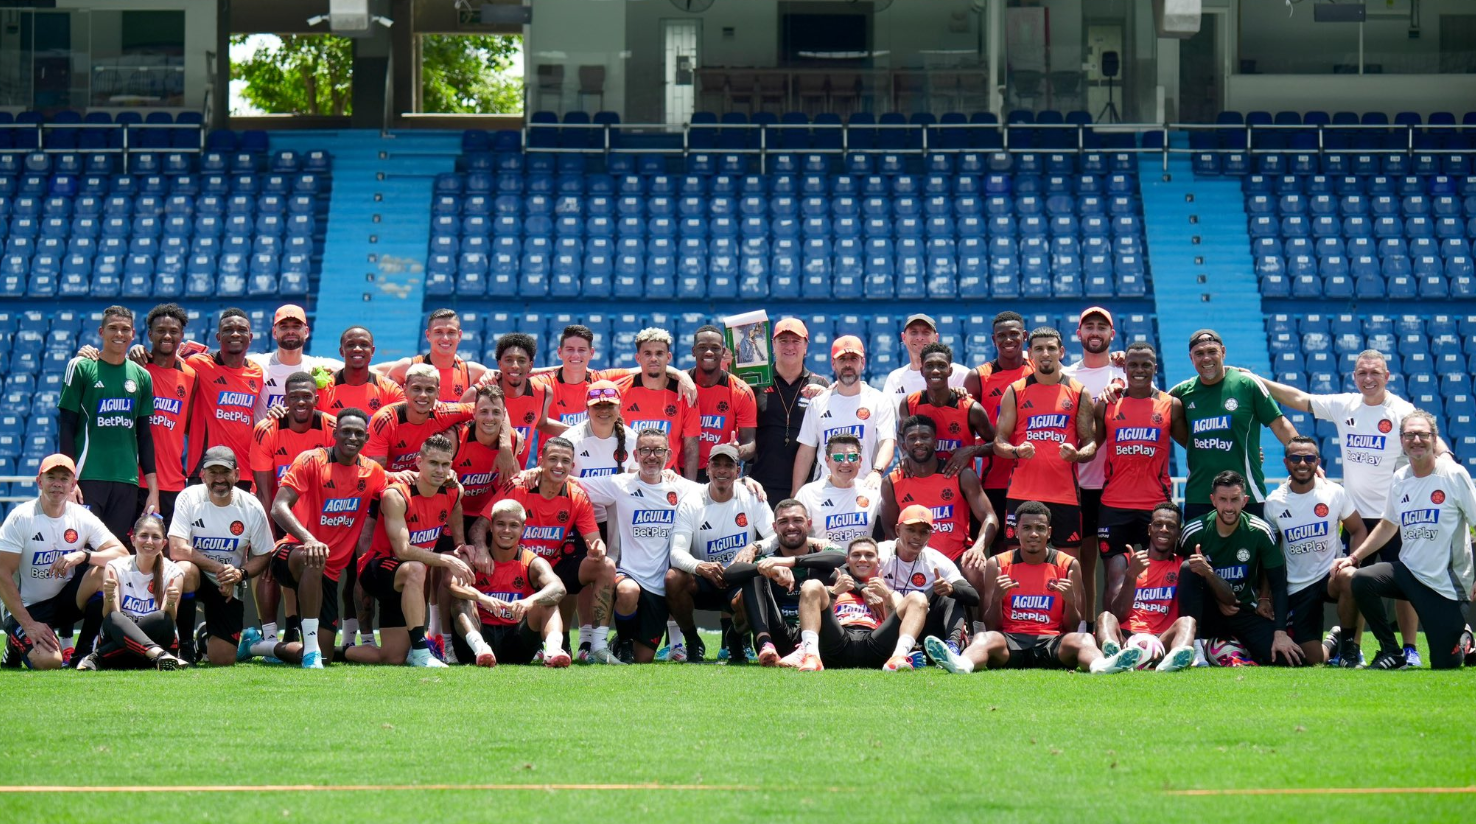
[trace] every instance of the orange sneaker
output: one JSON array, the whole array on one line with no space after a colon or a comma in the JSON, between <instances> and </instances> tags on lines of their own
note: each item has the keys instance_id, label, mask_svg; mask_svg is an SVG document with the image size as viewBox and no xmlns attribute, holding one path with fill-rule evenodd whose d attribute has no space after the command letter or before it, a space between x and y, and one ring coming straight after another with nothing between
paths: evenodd
<instances>
[{"instance_id":1,"label":"orange sneaker","mask_svg":"<svg viewBox=\"0 0 1476 824\"><path fill-rule=\"evenodd\" d=\"M805 658L805 654L802 647L797 647L792 653L779 660L778 666L786 668L797 668L802 664Z\"/></svg>"},{"instance_id":2,"label":"orange sneaker","mask_svg":"<svg viewBox=\"0 0 1476 824\"><path fill-rule=\"evenodd\" d=\"M824 667L819 655L807 654L803 654L801 661L796 668L802 672L814 672L823 671Z\"/></svg>"},{"instance_id":3,"label":"orange sneaker","mask_svg":"<svg viewBox=\"0 0 1476 824\"><path fill-rule=\"evenodd\" d=\"M571 656L565 651L561 649L550 655L546 654L544 658L544 666L548 668L565 668L571 665Z\"/></svg>"},{"instance_id":4,"label":"orange sneaker","mask_svg":"<svg viewBox=\"0 0 1476 824\"><path fill-rule=\"evenodd\" d=\"M893 656L883 665L882 670L888 672L895 672L901 670L913 670L914 668L911 656Z\"/></svg>"}]
</instances>

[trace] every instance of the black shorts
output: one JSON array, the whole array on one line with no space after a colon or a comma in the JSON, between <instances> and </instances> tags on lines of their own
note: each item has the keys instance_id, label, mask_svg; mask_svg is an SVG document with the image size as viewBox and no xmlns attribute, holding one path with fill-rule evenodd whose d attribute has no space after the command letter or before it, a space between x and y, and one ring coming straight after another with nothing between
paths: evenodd
<instances>
[{"instance_id":1,"label":"black shorts","mask_svg":"<svg viewBox=\"0 0 1476 824\"><path fill-rule=\"evenodd\" d=\"M1050 545L1057 548L1078 548L1082 542L1081 507L1057 503L1045 503L1051 514L1051 528ZM1006 500L1005 536L1005 544L1009 549L1018 545L1015 535L1015 511L1024 500L1010 498Z\"/></svg>"},{"instance_id":2,"label":"black shorts","mask_svg":"<svg viewBox=\"0 0 1476 824\"><path fill-rule=\"evenodd\" d=\"M1396 530L1393 536L1380 550L1364 560L1362 566L1367 566L1375 563L1386 562L1391 563L1398 559L1402 545L1402 534L1400 530ZM1375 518L1362 518L1363 522L1367 530L1371 533L1381 519ZM1349 535L1345 531L1343 537L1346 550Z\"/></svg>"},{"instance_id":3,"label":"black shorts","mask_svg":"<svg viewBox=\"0 0 1476 824\"><path fill-rule=\"evenodd\" d=\"M734 613L733 601L741 594L741 589L736 587L722 588L717 587L708 579L699 575L694 577L696 582L696 591L693 595L692 600L695 609L715 611L726 614Z\"/></svg>"},{"instance_id":4,"label":"black shorts","mask_svg":"<svg viewBox=\"0 0 1476 824\"><path fill-rule=\"evenodd\" d=\"M114 536L126 546L131 547L130 535L135 521L141 512L137 484L107 481L78 480L77 485L82 494L85 506L93 515L97 516Z\"/></svg>"},{"instance_id":5,"label":"black shorts","mask_svg":"<svg viewBox=\"0 0 1476 824\"><path fill-rule=\"evenodd\" d=\"M1211 604L1200 618L1197 636L1202 639L1231 637L1239 641L1258 665L1272 665L1271 652L1275 631L1274 622L1255 612L1253 608L1244 606L1235 615L1225 616ZM1288 663L1283 660L1277 661L1282 664Z\"/></svg>"},{"instance_id":6,"label":"black shorts","mask_svg":"<svg viewBox=\"0 0 1476 824\"><path fill-rule=\"evenodd\" d=\"M210 580L202 571L200 575L200 583L195 595L197 607L202 610L208 635L234 644L239 642L242 629L244 625L244 603L242 599L235 597L228 599L220 592L218 585Z\"/></svg>"},{"instance_id":7,"label":"black shorts","mask_svg":"<svg viewBox=\"0 0 1476 824\"><path fill-rule=\"evenodd\" d=\"M529 625L525 617L515 625L503 625L481 624L479 630L483 638L491 648L499 664L530 664L542 645L542 639ZM473 664L476 656L460 634L453 634L452 643L458 663Z\"/></svg>"},{"instance_id":8,"label":"black shorts","mask_svg":"<svg viewBox=\"0 0 1476 824\"><path fill-rule=\"evenodd\" d=\"M1334 601L1328 597L1328 586L1331 576L1325 576L1288 597L1288 633L1292 640L1300 644L1315 641L1321 641L1325 627L1324 605Z\"/></svg>"},{"instance_id":9,"label":"black shorts","mask_svg":"<svg viewBox=\"0 0 1476 824\"><path fill-rule=\"evenodd\" d=\"M1081 488L1079 492L1081 527L1081 545L1091 547L1098 534L1101 522L1100 516L1102 489L1093 489Z\"/></svg>"},{"instance_id":10,"label":"black shorts","mask_svg":"<svg viewBox=\"0 0 1476 824\"><path fill-rule=\"evenodd\" d=\"M1005 547L1006 533L1003 522L1006 513L1007 501L1007 489L1002 488L998 489L985 489L984 491L989 502L992 510L1001 523L993 543L987 550L992 554L1002 551Z\"/></svg>"},{"instance_id":11,"label":"black shorts","mask_svg":"<svg viewBox=\"0 0 1476 824\"><path fill-rule=\"evenodd\" d=\"M320 577L322 597L319 613L320 628L338 629L339 613L339 584L325 574ZM298 590L298 583L292 574L289 560L290 552L301 544L282 542L277 545L271 559L270 565L274 579L282 588Z\"/></svg>"},{"instance_id":12,"label":"black shorts","mask_svg":"<svg viewBox=\"0 0 1476 824\"><path fill-rule=\"evenodd\" d=\"M658 649L667 629L666 625L669 615L669 610L665 597L641 587L635 615L620 615L617 611L616 618L617 623L634 620L634 636L631 640L653 649ZM620 572L616 577L617 585L622 579L630 577Z\"/></svg>"},{"instance_id":13,"label":"black shorts","mask_svg":"<svg viewBox=\"0 0 1476 824\"><path fill-rule=\"evenodd\" d=\"M406 623L401 604L401 592L395 589L394 582L397 571L402 562L398 558L381 556L369 560L361 571L359 583L363 590L374 597L379 607L379 623L381 629L405 628Z\"/></svg>"},{"instance_id":14,"label":"black shorts","mask_svg":"<svg viewBox=\"0 0 1476 824\"><path fill-rule=\"evenodd\" d=\"M1146 548L1149 541L1148 529L1153 513L1149 510L1122 509L1104 506L1101 508L1096 532L1101 556L1105 558L1128 553L1131 547Z\"/></svg>"},{"instance_id":15,"label":"black shorts","mask_svg":"<svg viewBox=\"0 0 1476 824\"><path fill-rule=\"evenodd\" d=\"M841 626L832 609L826 609L822 615L822 623L819 633L819 653L825 667L837 669L878 669L889 659L896 646L900 633L900 623L894 611L875 629Z\"/></svg>"},{"instance_id":16,"label":"black shorts","mask_svg":"<svg viewBox=\"0 0 1476 824\"><path fill-rule=\"evenodd\" d=\"M561 553L557 558L549 559L554 572L564 584L567 594L574 595L582 591L584 584L580 582L579 573L581 565L588 555L588 546L582 536L576 534L573 538L562 545Z\"/></svg>"},{"instance_id":17,"label":"black shorts","mask_svg":"<svg viewBox=\"0 0 1476 824\"><path fill-rule=\"evenodd\" d=\"M1060 660L1059 653L1064 635L1046 636L1039 636L1020 633L1003 633L1010 653L1007 665L1008 669L1064 669L1065 665Z\"/></svg>"},{"instance_id":18,"label":"black shorts","mask_svg":"<svg viewBox=\"0 0 1476 824\"><path fill-rule=\"evenodd\" d=\"M76 603L81 582L90 566L85 564L75 568L72 576L58 593L51 598L25 606L32 620L50 627L61 637L71 637L76 623L82 618L82 611ZM14 615L8 615L5 625L5 631L12 645L24 655L28 655L34 644L26 636Z\"/></svg>"},{"instance_id":19,"label":"black shorts","mask_svg":"<svg viewBox=\"0 0 1476 824\"><path fill-rule=\"evenodd\" d=\"M1185 523L1216 511L1211 503L1192 503L1186 502L1183 507L1184 519ZM1247 502L1244 507L1244 512L1264 519L1264 502Z\"/></svg>"},{"instance_id":20,"label":"black shorts","mask_svg":"<svg viewBox=\"0 0 1476 824\"><path fill-rule=\"evenodd\" d=\"M166 533L172 522L177 500L180 493L161 490L159 494L159 514L161 515ZM148 491L146 487L138 487L138 494L136 511L141 515L144 507L147 503Z\"/></svg>"}]
</instances>

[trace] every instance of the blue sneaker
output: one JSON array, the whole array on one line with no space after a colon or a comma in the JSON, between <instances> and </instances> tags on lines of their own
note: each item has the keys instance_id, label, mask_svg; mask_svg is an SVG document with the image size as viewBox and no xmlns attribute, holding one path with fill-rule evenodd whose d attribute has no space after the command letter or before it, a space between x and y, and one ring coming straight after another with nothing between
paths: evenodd
<instances>
[{"instance_id":1,"label":"blue sneaker","mask_svg":"<svg viewBox=\"0 0 1476 824\"><path fill-rule=\"evenodd\" d=\"M236 658L238 662L243 662L251 658L252 654L250 650L251 646L262 641L263 638L258 628L252 627L247 627L242 630L238 646Z\"/></svg>"},{"instance_id":2,"label":"blue sneaker","mask_svg":"<svg viewBox=\"0 0 1476 824\"><path fill-rule=\"evenodd\" d=\"M718 651L716 660L720 663L726 663L730 657L730 650L725 646Z\"/></svg>"},{"instance_id":3,"label":"blue sneaker","mask_svg":"<svg viewBox=\"0 0 1476 824\"><path fill-rule=\"evenodd\" d=\"M444 637L440 635L427 635L426 640L427 646L431 653L438 661L445 662L445 646Z\"/></svg>"},{"instance_id":4,"label":"blue sneaker","mask_svg":"<svg viewBox=\"0 0 1476 824\"><path fill-rule=\"evenodd\" d=\"M660 647L655 655L654 660L663 662L668 661L672 650L670 645Z\"/></svg>"},{"instance_id":5,"label":"blue sneaker","mask_svg":"<svg viewBox=\"0 0 1476 824\"><path fill-rule=\"evenodd\" d=\"M1422 666L1422 661L1419 653L1416 647L1407 645L1403 649L1406 662L1405 668L1418 668Z\"/></svg>"},{"instance_id":6,"label":"blue sneaker","mask_svg":"<svg viewBox=\"0 0 1476 824\"><path fill-rule=\"evenodd\" d=\"M310 652L304 654L301 663L301 668L306 669L324 669L321 652Z\"/></svg>"},{"instance_id":7,"label":"blue sneaker","mask_svg":"<svg viewBox=\"0 0 1476 824\"><path fill-rule=\"evenodd\" d=\"M927 666L927 658L923 649L914 649L909 656L914 670L921 670Z\"/></svg>"}]
</instances>

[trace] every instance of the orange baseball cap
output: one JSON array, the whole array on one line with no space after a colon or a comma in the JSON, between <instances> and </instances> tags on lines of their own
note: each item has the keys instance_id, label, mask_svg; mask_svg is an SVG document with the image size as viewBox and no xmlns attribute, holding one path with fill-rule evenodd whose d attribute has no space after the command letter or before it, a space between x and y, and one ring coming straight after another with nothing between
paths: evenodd
<instances>
[{"instance_id":1,"label":"orange baseball cap","mask_svg":"<svg viewBox=\"0 0 1476 824\"><path fill-rule=\"evenodd\" d=\"M273 326L287 319L294 319L306 324L307 322L305 311L302 307L294 304L287 304L279 308L274 315Z\"/></svg>"},{"instance_id":2,"label":"orange baseball cap","mask_svg":"<svg viewBox=\"0 0 1476 824\"><path fill-rule=\"evenodd\" d=\"M773 337L777 338L782 333L791 333L807 341L809 340L809 336L807 328L803 322L796 318L783 318L774 327Z\"/></svg>"},{"instance_id":3,"label":"orange baseball cap","mask_svg":"<svg viewBox=\"0 0 1476 824\"><path fill-rule=\"evenodd\" d=\"M833 359L843 354L850 353L865 357L865 351L863 343L858 337L851 335L844 335L833 341L831 351Z\"/></svg>"},{"instance_id":4,"label":"orange baseball cap","mask_svg":"<svg viewBox=\"0 0 1476 824\"><path fill-rule=\"evenodd\" d=\"M620 397L619 387L613 382L608 380L600 380L590 383L587 392L587 406L592 406L601 403L620 403Z\"/></svg>"},{"instance_id":5,"label":"orange baseball cap","mask_svg":"<svg viewBox=\"0 0 1476 824\"><path fill-rule=\"evenodd\" d=\"M1108 322L1109 326L1115 327L1114 319L1110 311L1103 307L1099 306L1090 306L1081 313L1079 320L1079 325L1092 315L1100 315Z\"/></svg>"},{"instance_id":6,"label":"orange baseball cap","mask_svg":"<svg viewBox=\"0 0 1476 824\"><path fill-rule=\"evenodd\" d=\"M917 504L906 506L898 516L898 525L909 524L925 524L931 527L935 523L930 508Z\"/></svg>"},{"instance_id":7,"label":"orange baseball cap","mask_svg":"<svg viewBox=\"0 0 1476 824\"><path fill-rule=\"evenodd\" d=\"M55 468L64 468L75 475L76 471L75 465L72 459L64 454L56 453L43 458L37 475L43 475Z\"/></svg>"}]
</instances>

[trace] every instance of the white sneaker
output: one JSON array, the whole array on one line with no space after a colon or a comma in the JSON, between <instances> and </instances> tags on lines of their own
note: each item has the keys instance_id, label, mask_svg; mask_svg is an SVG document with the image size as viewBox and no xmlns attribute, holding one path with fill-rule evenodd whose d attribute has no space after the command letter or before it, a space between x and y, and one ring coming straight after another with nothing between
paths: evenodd
<instances>
[{"instance_id":1,"label":"white sneaker","mask_svg":"<svg viewBox=\"0 0 1476 824\"><path fill-rule=\"evenodd\" d=\"M1098 659L1089 668L1090 672L1097 674L1111 674L1134 669L1144 651L1137 647L1128 647L1122 649L1115 655Z\"/></svg>"},{"instance_id":2,"label":"white sneaker","mask_svg":"<svg viewBox=\"0 0 1476 824\"><path fill-rule=\"evenodd\" d=\"M447 664L434 657L429 649L412 649L408 656L408 662L410 666L432 668L447 668Z\"/></svg>"},{"instance_id":3,"label":"white sneaker","mask_svg":"<svg viewBox=\"0 0 1476 824\"><path fill-rule=\"evenodd\" d=\"M598 649L592 649L589 653L589 661L596 664L619 665L626 665L613 652L610 648L606 647Z\"/></svg>"},{"instance_id":4,"label":"white sneaker","mask_svg":"<svg viewBox=\"0 0 1476 824\"><path fill-rule=\"evenodd\" d=\"M1168 651L1162 660L1154 669L1158 672L1175 672L1191 666L1194 661L1194 650L1192 646L1182 645Z\"/></svg>"},{"instance_id":5,"label":"white sneaker","mask_svg":"<svg viewBox=\"0 0 1476 824\"><path fill-rule=\"evenodd\" d=\"M939 638L932 636L927 636L924 640L924 648L928 657L933 663L951 674L963 674L968 672L960 657Z\"/></svg>"},{"instance_id":6,"label":"white sneaker","mask_svg":"<svg viewBox=\"0 0 1476 824\"><path fill-rule=\"evenodd\" d=\"M666 661L673 663L685 663L688 659L686 648L684 643L671 645Z\"/></svg>"}]
</instances>

